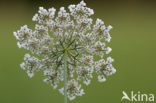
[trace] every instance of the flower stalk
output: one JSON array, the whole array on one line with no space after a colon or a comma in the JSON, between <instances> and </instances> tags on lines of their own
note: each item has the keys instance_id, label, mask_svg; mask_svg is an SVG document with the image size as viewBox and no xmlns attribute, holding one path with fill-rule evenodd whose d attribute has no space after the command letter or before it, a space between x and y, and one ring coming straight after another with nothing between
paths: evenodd
<instances>
[{"instance_id":1,"label":"flower stalk","mask_svg":"<svg viewBox=\"0 0 156 103\"><path fill-rule=\"evenodd\" d=\"M67 50L65 50L64 55L64 103L67 103Z\"/></svg>"}]
</instances>

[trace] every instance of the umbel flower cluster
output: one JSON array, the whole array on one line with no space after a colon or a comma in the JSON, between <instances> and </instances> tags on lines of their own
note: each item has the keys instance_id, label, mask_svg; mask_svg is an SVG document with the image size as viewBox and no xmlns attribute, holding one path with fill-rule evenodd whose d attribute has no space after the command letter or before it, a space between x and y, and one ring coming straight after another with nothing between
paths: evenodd
<instances>
[{"instance_id":1,"label":"umbel flower cluster","mask_svg":"<svg viewBox=\"0 0 156 103\"><path fill-rule=\"evenodd\" d=\"M68 99L73 100L77 96L81 96L84 94L84 90L82 88L81 84L89 85L93 77L93 73L97 74L97 78L100 83L106 81L106 76L110 76L116 72L116 69L112 66L113 59L107 55L111 52L112 49L106 45L110 42L111 38L109 32L112 28L112 26L105 26L103 21L101 19L97 19L93 24L93 19L89 17L94 14L93 10L87 7L85 2L81 1L78 5L69 5L68 10L63 7L61 7L57 14L55 8L51 8L47 10L40 6L38 13L34 15L35 16L31 19L37 23L34 30L29 29L26 25L22 26L21 29L14 33L14 35L18 41L17 44L19 48L23 48L31 52L29 54L25 54L24 58L24 62L20 64L21 68L26 71L29 77L32 78L37 71L43 71L43 75L45 76L44 82L49 84L55 89L58 87L59 92L61 92L64 96L64 87L59 87L57 86L66 79L64 77L64 72L67 72L67 87L66 85ZM67 66L64 69L64 63ZM66 59L66 64L65 62Z\"/></svg>"}]
</instances>

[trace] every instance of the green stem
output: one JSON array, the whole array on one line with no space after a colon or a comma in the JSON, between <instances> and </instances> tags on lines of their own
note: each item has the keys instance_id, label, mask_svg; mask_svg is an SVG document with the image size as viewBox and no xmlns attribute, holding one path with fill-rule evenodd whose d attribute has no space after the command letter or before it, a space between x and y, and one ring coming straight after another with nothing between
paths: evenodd
<instances>
[{"instance_id":1,"label":"green stem","mask_svg":"<svg viewBox=\"0 0 156 103\"><path fill-rule=\"evenodd\" d=\"M64 56L64 103L67 103L67 51L65 49Z\"/></svg>"}]
</instances>

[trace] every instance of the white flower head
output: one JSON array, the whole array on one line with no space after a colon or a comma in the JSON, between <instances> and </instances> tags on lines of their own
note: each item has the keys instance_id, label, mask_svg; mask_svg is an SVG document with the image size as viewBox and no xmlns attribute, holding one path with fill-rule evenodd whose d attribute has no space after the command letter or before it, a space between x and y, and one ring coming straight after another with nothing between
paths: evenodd
<instances>
[{"instance_id":1,"label":"white flower head","mask_svg":"<svg viewBox=\"0 0 156 103\"><path fill-rule=\"evenodd\" d=\"M106 77L105 79L104 75L99 75L98 77L98 81L101 82L105 82L106 81Z\"/></svg>"},{"instance_id":2,"label":"white flower head","mask_svg":"<svg viewBox=\"0 0 156 103\"><path fill-rule=\"evenodd\" d=\"M83 89L81 89L81 85L79 85L77 81L75 79L71 79L73 80L68 81L67 87L67 91L68 97L71 101L72 100L76 98L76 96L82 96L84 93ZM65 88L61 88L60 90L59 88L60 94L61 92L64 96L64 91L63 93L64 89Z\"/></svg>"},{"instance_id":3,"label":"white flower head","mask_svg":"<svg viewBox=\"0 0 156 103\"><path fill-rule=\"evenodd\" d=\"M113 74L117 71L112 64L114 59L107 55L112 51L111 47L107 46L111 39L109 32L112 28L112 26L105 26L104 22L100 19L98 19L94 22L91 17L94 13L93 9L88 8L85 2L81 1L78 5L69 5L68 10L62 6L57 13L55 8L46 9L42 7L39 7L39 11L34 16L31 20L36 21L35 30L29 29L27 25L22 26L18 31L13 33L17 40L18 40L17 44L19 48L23 48L31 52L29 54L25 54L24 58L24 62L20 63L20 67L27 72L28 75L31 79L37 71L43 71L43 76L45 77L44 82L51 85L55 90L65 79L63 75L66 73L67 77L67 95L70 100L74 100L77 96L81 96L84 94L84 90L82 88L81 83L87 86L90 84L93 77L93 73L96 72L98 81L101 82L107 81L105 77ZM64 95L64 87L58 90ZM64 68L64 64L66 64L66 69ZM65 56L66 58L66 63L65 60Z\"/></svg>"}]
</instances>

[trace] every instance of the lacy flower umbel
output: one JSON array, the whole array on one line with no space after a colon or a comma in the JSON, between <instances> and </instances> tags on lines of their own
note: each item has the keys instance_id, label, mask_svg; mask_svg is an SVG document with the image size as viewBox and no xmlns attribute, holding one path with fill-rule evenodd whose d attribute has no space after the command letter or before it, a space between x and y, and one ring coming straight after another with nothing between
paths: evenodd
<instances>
[{"instance_id":1,"label":"lacy flower umbel","mask_svg":"<svg viewBox=\"0 0 156 103\"><path fill-rule=\"evenodd\" d=\"M93 19L89 17L95 13L92 9L86 7L86 3L83 1L76 5L71 5L67 8L70 9L66 11L64 7L61 7L57 14L55 8L51 8L47 10L40 6L38 13L33 17L33 21L38 22L35 26L35 30L32 30L27 27L27 25L22 26L21 29L14 33L14 35L18 41L17 44L19 48L23 48L32 52L29 54L25 54L24 58L24 62L20 65L22 69L26 71L29 77L32 78L37 71L43 71L43 75L45 76L44 82L50 84L54 89L58 88L59 92L63 94L65 98L65 102L67 97L71 100L75 99L76 96L81 96L85 93L80 83L82 83L87 86L91 83L91 79L93 78L93 73L97 73L96 77L100 83L106 81L105 77L114 74L116 71L112 64L114 60L110 57L106 56L111 52L112 49L106 45L110 42L111 38L109 32L112 28L110 25L106 27L101 19L96 19L95 23L93 23ZM60 87L62 82L64 82L64 86Z\"/></svg>"}]
</instances>

